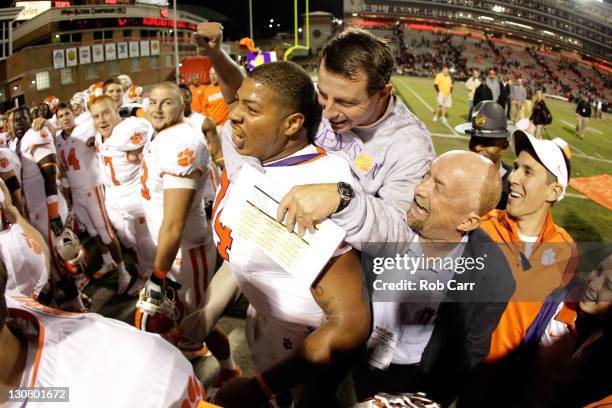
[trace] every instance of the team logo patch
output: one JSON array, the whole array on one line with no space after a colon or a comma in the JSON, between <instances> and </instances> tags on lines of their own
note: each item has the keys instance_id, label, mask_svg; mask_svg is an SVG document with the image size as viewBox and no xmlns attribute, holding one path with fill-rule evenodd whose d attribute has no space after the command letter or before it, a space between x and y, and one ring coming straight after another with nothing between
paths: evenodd
<instances>
[{"instance_id":1,"label":"team logo patch","mask_svg":"<svg viewBox=\"0 0 612 408\"><path fill-rule=\"evenodd\" d=\"M7 158L3 157L4 158L0 159L0 167L5 168L7 168L9 164L9 162Z\"/></svg>"},{"instance_id":2,"label":"team logo patch","mask_svg":"<svg viewBox=\"0 0 612 408\"><path fill-rule=\"evenodd\" d=\"M137 145L141 144L143 138L139 132L135 132L130 138L131 143L135 145Z\"/></svg>"},{"instance_id":3,"label":"team logo patch","mask_svg":"<svg viewBox=\"0 0 612 408\"><path fill-rule=\"evenodd\" d=\"M356 167L362 171L367 172L373 167L374 163L374 159L371 157L363 153L360 153L356 158L354 162Z\"/></svg>"},{"instance_id":4,"label":"team logo patch","mask_svg":"<svg viewBox=\"0 0 612 408\"><path fill-rule=\"evenodd\" d=\"M195 376L196 375L191 375L188 380L187 389L187 397L185 398L180 406L182 408L203 408L207 406L205 402L206 399L205 392L201 384Z\"/></svg>"},{"instance_id":5,"label":"team logo patch","mask_svg":"<svg viewBox=\"0 0 612 408\"><path fill-rule=\"evenodd\" d=\"M484 115L480 114L479 114L475 117L474 121L477 126L482 127L486 124L486 118Z\"/></svg>"},{"instance_id":6,"label":"team logo patch","mask_svg":"<svg viewBox=\"0 0 612 408\"><path fill-rule=\"evenodd\" d=\"M41 130L40 133L41 138L43 138L47 137L48 134L47 131L43 130Z\"/></svg>"},{"instance_id":7,"label":"team logo patch","mask_svg":"<svg viewBox=\"0 0 612 408\"><path fill-rule=\"evenodd\" d=\"M541 259L541 263L546 266L551 265L555 262L556 254L554 250L550 248L549 248L544 251L544 252Z\"/></svg>"},{"instance_id":8,"label":"team logo patch","mask_svg":"<svg viewBox=\"0 0 612 408\"><path fill-rule=\"evenodd\" d=\"M181 166L185 167L194 163L195 161L194 155L194 151L191 150L187 148L186 149L180 152L179 151L177 163Z\"/></svg>"},{"instance_id":9,"label":"team logo patch","mask_svg":"<svg viewBox=\"0 0 612 408\"><path fill-rule=\"evenodd\" d=\"M293 349L293 345L291 339L287 338L283 338L283 347L287 350L291 350Z\"/></svg>"}]
</instances>

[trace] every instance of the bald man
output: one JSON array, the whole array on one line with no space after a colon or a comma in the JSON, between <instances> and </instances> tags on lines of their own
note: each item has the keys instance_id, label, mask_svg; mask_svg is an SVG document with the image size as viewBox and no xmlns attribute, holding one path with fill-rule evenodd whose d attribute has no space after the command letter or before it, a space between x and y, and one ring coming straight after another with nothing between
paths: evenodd
<instances>
[{"instance_id":1,"label":"bald man","mask_svg":"<svg viewBox=\"0 0 612 408\"><path fill-rule=\"evenodd\" d=\"M481 217L495 207L501 194L501 182L495 165L488 159L471 152L450 151L433 160L430 171L415 189L414 199L407 213L408 227L388 237L385 244L368 243L366 253L377 255L362 264L372 296L374 324L365 359L355 365L353 377L359 398L381 392L406 392L425 391L446 406L460 393L468 374L487 356L492 333L514 289L514 281L504 255L479 226Z\"/></svg>"}]
</instances>

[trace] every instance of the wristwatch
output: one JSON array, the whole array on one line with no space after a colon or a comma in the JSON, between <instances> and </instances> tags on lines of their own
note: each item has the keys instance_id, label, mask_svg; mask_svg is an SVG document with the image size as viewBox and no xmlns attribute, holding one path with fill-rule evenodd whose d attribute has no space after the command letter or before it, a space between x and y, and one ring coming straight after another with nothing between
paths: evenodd
<instances>
[{"instance_id":1,"label":"wristwatch","mask_svg":"<svg viewBox=\"0 0 612 408\"><path fill-rule=\"evenodd\" d=\"M340 194L340 203L338 207L335 212L336 213L340 212L348 206L350 202L354 197L354 191L351 185L347 183L343 182L339 182L337 185L338 189L338 193Z\"/></svg>"}]
</instances>

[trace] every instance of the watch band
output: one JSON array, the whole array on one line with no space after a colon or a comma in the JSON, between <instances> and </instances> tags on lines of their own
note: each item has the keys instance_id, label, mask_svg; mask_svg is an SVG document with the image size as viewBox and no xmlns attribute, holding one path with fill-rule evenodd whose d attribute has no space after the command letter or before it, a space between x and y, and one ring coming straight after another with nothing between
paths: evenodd
<instances>
[{"instance_id":1,"label":"watch band","mask_svg":"<svg viewBox=\"0 0 612 408\"><path fill-rule=\"evenodd\" d=\"M339 182L337 185L340 196L340 203L338 207L334 213L337 213L343 210L347 207L354 196L354 192L351 185L347 183L343 182Z\"/></svg>"}]
</instances>

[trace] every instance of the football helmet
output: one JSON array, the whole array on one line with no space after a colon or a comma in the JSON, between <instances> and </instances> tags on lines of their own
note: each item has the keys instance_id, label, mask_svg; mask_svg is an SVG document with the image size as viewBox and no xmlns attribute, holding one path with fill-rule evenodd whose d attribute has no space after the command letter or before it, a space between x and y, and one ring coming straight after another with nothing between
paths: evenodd
<instances>
[{"instance_id":1,"label":"football helmet","mask_svg":"<svg viewBox=\"0 0 612 408\"><path fill-rule=\"evenodd\" d=\"M54 247L65 270L71 275L77 275L85 272L87 267L87 255L75 233L66 227L61 234L54 239Z\"/></svg>"},{"instance_id":2,"label":"football helmet","mask_svg":"<svg viewBox=\"0 0 612 408\"><path fill-rule=\"evenodd\" d=\"M165 289L150 280L148 280L145 286L140 293L139 298L136 304L135 325L139 330L155 333L164 334L169 332L179 324L182 319L184 311L184 306L178 297L179 284L169 279L166 279L167 285Z\"/></svg>"},{"instance_id":3,"label":"football helmet","mask_svg":"<svg viewBox=\"0 0 612 408\"><path fill-rule=\"evenodd\" d=\"M127 89L126 93L125 102L128 103L142 103L142 101L144 97L144 91L142 87L136 85L132 85Z\"/></svg>"},{"instance_id":4,"label":"football helmet","mask_svg":"<svg viewBox=\"0 0 612 408\"><path fill-rule=\"evenodd\" d=\"M44 103L49 106L49 110L53 115L57 110L59 106L59 100L57 97L53 96L49 96L44 99Z\"/></svg>"}]
</instances>

